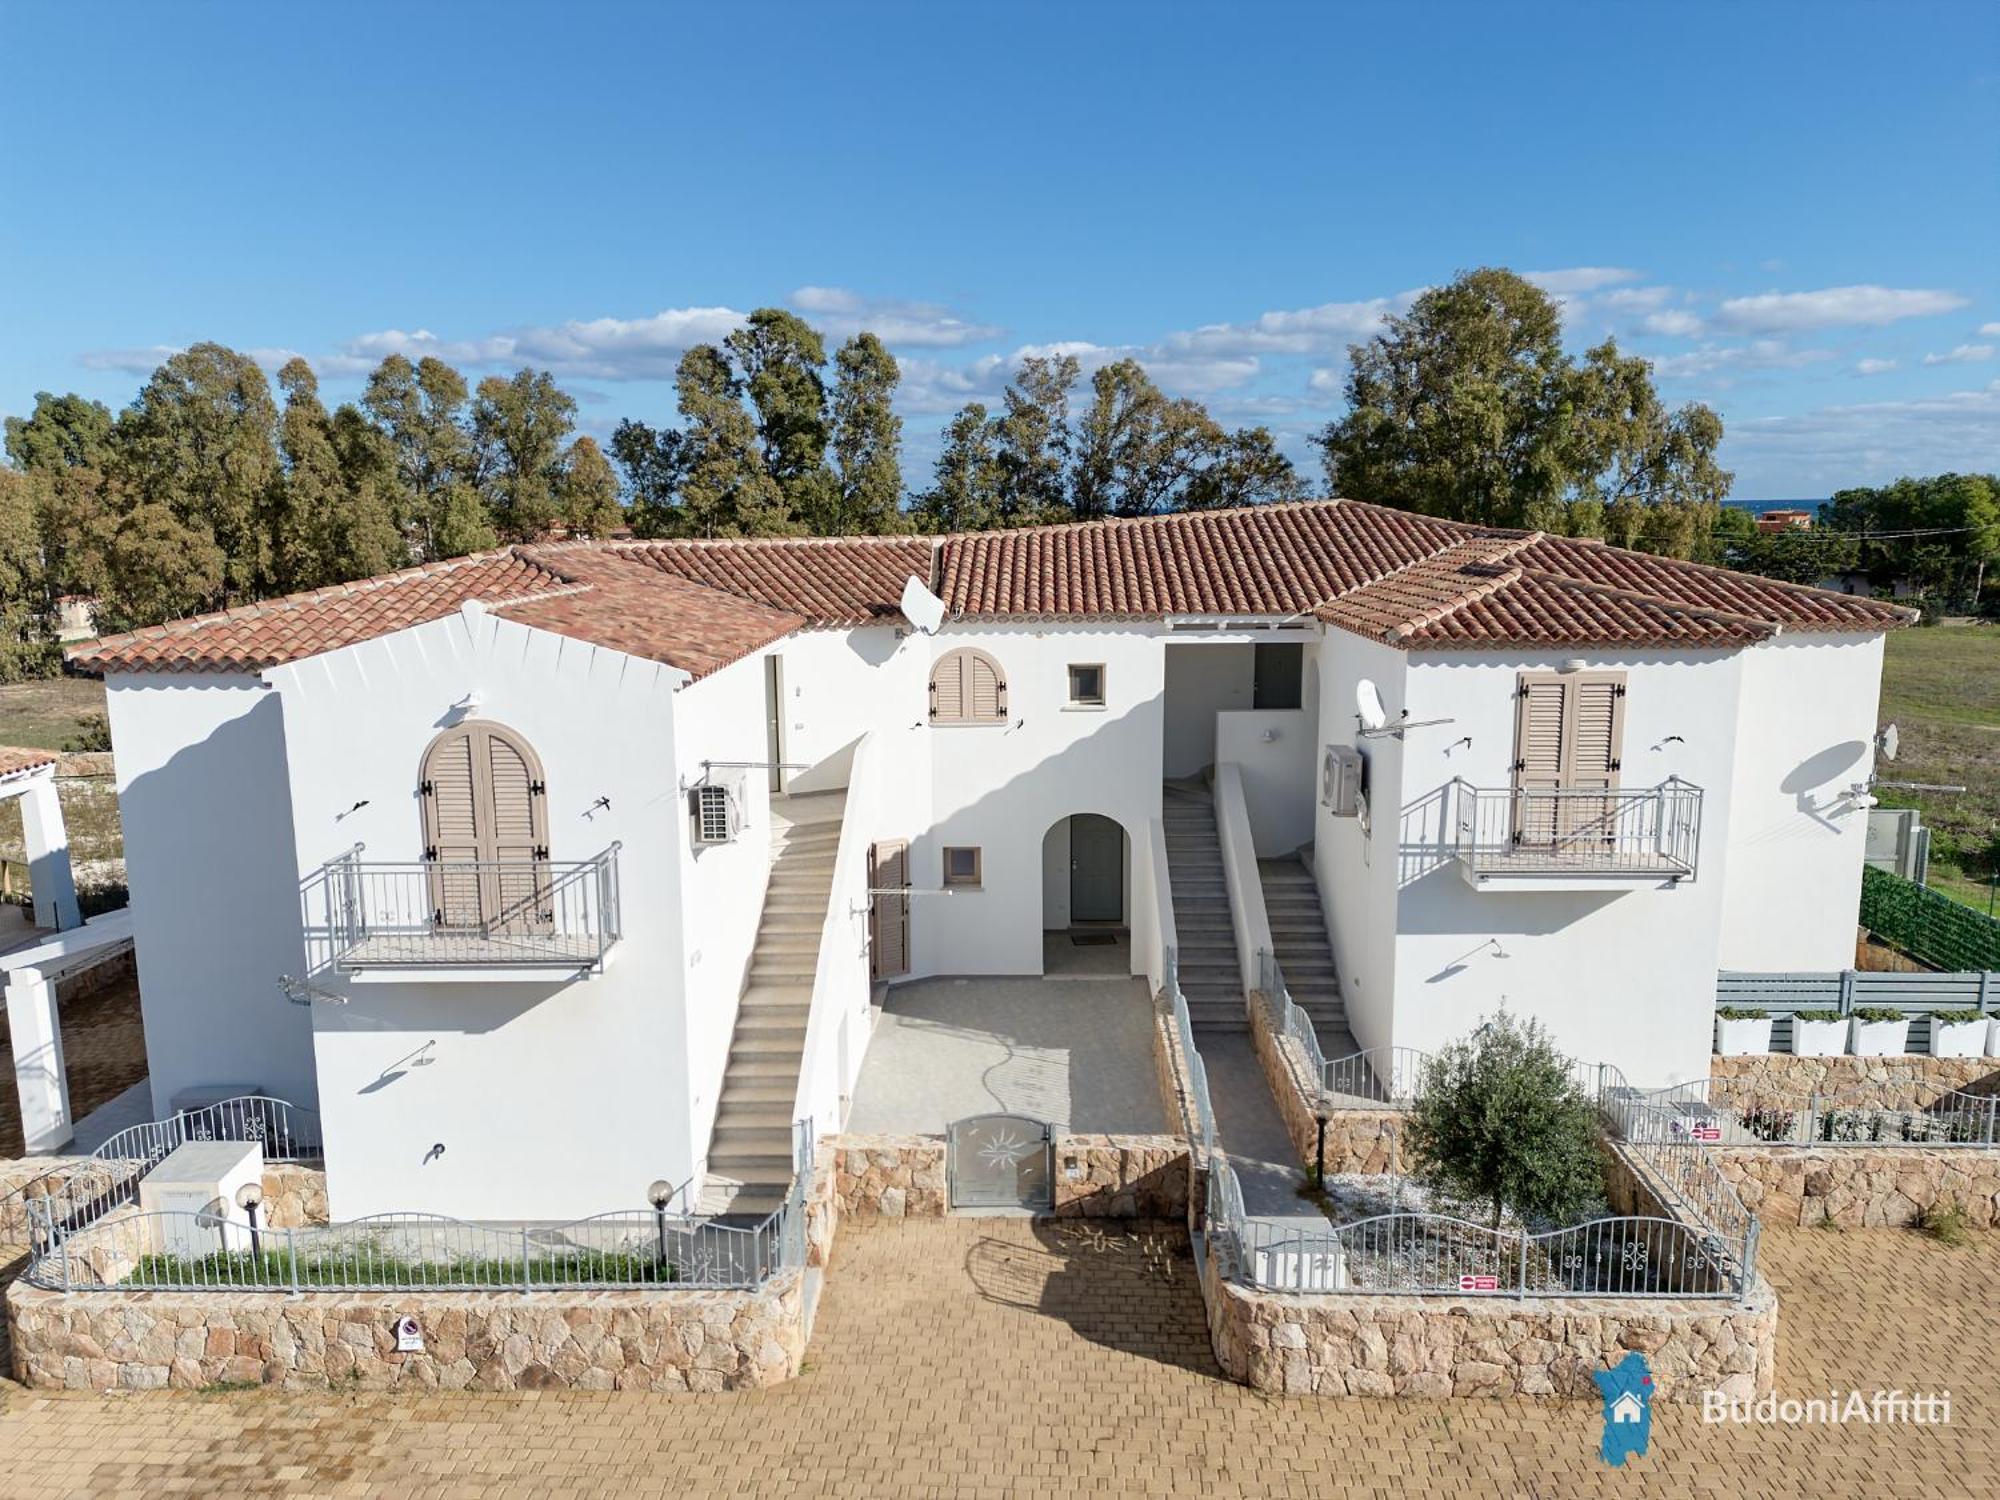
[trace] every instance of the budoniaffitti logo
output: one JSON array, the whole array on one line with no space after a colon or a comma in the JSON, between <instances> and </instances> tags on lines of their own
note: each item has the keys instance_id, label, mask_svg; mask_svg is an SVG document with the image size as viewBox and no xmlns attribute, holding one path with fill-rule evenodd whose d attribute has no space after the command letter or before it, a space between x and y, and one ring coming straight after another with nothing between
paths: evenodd
<instances>
[{"instance_id":1,"label":"budoniaffitti logo","mask_svg":"<svg viewBox=\"0 0 2000 1500\"><path fill-rule=\"evenodd\" d=\"M1646 1359L1639 1352L1628 1352L1617 1366L1593 1374L1603 1402L1603 1427L1599 1453L1605 1463L1621 1467L1628 1455L1645 1456L1648 1447L1654 1386Z\"/></svg>"}]
</instances>

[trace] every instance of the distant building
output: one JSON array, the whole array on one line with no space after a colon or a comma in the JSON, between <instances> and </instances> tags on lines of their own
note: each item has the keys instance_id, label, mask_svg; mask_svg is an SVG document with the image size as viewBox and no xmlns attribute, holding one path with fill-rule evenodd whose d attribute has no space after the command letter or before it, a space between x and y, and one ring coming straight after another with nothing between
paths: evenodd
<instances>
[{"instance_id":1,"label":"distant building","mask_svg":"<svg viewBox=\"0 0 2000 1500\"><path fill-rule=\"evenodd\" d=\"M1755 519L1755 525L1760 532L1777 533L1789 530L1809 530L1813 524L1812 512L1805 509L1773 509L1761 513Z\"/></svg>"},{"instance_id":2,"label":"distant building","mask_svg":"<svg viewBox=\"0 0 2000 1500\"><path fill-rule=\"evenodd\" d=\"M90 639L96 636L95 613L98 601L94 597L82 595L64 595L57 598L57 640L63 644Z\"/></svg>"}]
</instances>

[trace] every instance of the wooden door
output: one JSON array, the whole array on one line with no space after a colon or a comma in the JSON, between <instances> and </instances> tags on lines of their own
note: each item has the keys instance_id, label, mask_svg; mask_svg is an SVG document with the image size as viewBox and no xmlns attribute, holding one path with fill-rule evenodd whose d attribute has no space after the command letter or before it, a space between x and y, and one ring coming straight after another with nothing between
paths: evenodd
<instances>
[{"instance_id":1,"label":"wooden door","mask_svg":"<svg viewBox=\"0 0 2000 1500\"><path fill-rule=\"evenodd\" d=\"M1114 820L1093 814L1077 814L1070 818L1070 917L1072 922L1118 922L1124 919L1124 886L1125 864L1123 829Z\"/></svg>"},{"instance_id":2,"label":"wooden door","mask_svg":"<svg viewBox=\"0 0 2000 1500\"><path fill-rule=\"evenodd\" d=\"M905 840L875 842L870 847L868 880L871 891L869 926L872 978L887 979L910 972L910 899L905 893L909 888L909 848Z\"/></svg>"}]
</instances>

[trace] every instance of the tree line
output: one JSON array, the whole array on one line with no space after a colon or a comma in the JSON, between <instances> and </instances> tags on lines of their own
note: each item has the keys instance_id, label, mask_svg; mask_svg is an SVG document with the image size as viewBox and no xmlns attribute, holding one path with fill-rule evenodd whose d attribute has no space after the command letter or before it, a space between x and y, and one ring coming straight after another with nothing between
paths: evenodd
<instances>
[{"instance_id":1,"label":"tree line","mask_svg":"<svg viewBox=\"0 0 2000 1500\"><path fill-rule=\"evenodd\" d=\"M835 348L793 311L764 307L719 343L690 347L677 364L674 422L619 421L606 450L576 429L577 401L545 370L469 381L442 359L389 356L368 376L359 398L328 411L310 365L294 357L271 379L250 355L207 342L167 358L122 412L77 395L39 394L31 415L7 419L0 483L0 678L55 669L52 622L62 595L95 598L99 629L111 631L548 536L743 537L985 529L1303 499L1309 486L1264 427L1227 428L1200 401L1164 394L1139 360L1119 359L1089 373L1069 354L1022 358L994 407L971 401L948 419L927 485L905 485L897 360L874 333L860 332ZM1316 433L1329 493L1480 524L1529 527L1813 580L1849 566L1907 567L1912 554L1836 556L1821 542L1762 538L1743 514L1722 507L1732 478L1715 460L1723 423L1704 405L1665 406L1645 363L1607 340L1575 357L1563 347L1560 305L1513 272L1483 267L1427 292L1350 352L1345 414ZM1885 530L1899 518L1992 515L1992 482L1951 477L1835 496L1827 524ZM2000 542L2000 528L1918 557L1920 572L1959 580Z\"/></svg>"}]
</instances>

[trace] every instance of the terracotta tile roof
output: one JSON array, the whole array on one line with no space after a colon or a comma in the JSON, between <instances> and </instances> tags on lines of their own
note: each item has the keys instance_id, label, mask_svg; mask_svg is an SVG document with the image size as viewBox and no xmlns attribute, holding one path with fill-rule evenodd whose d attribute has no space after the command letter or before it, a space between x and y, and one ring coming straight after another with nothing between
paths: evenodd
<instances>
[{"instance_id":1,"label":"terracotta tile roof","mask_svg":"<svg viewBox=\"0 0 2000 1500\"><path fill-rule=\"evenodd\" d=\"M0 780L6 780L46 766L55 764L57 759L55 753L38 749L0 746Z\"/></svg>"},{"instance_id":2,"label":"terracotta tile roof","mask_svg":"<svg viewBox=\"0 0 2000 1500\"><path fill-rule=\"evenodd\" d=\"M899 618L899 600L908 577L931 580L937 540L929 537L858 537L840 538L641 542L619 547L618 552L658 570L780 609L802 614L812 626L847 626Z\"/></svg>"},{"instance_id":3,"label":"terracotta tile roof","mask_svg":"<svg viewBox=\"0 0 2000 1500\"><path fill-rule=\"evenodd\" d=\"M896 620L902 584L912 574L929 579L954 618L965 620L1154 619L1175 615L1304 616L1410 649L1555 645L1737 646L1785 631L1880 631L1911 622L1912 610L1577 540L1465 525L1347 500L937 537L570 543L522 546L81 644L68 657L79 671L258 670L445 617L474 599L506 618L676 665L699 677L797 629Z\"/></svg>"},{"instance_id":4,"label":"terracotta tile roof","mask_svg":"<svg viewBox=\"0 0 2000 1500\"><path fill-rule=\"evenodd\" d=\"M1340 500L949 536L942 542L939 593L953 615L966 618L1156 618L1164 615L1287 614L1301 612L1438 551L1467 530L1434 518Z\"/></svg>"}]
</instances>

